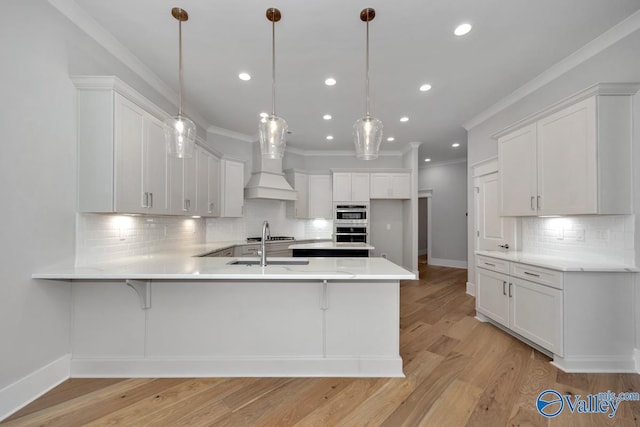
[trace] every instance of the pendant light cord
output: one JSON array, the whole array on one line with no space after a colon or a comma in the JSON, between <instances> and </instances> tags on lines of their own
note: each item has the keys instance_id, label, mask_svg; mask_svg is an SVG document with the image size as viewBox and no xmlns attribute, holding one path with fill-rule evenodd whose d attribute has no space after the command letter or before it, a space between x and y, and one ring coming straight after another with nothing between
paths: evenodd
<instances>
[{"instance_id":1,"label":"pendant light cord","mask_svg":"<svg viewBox=\"0 0 640 427\"><path fill-rule=\"evenodd\" d=\"M274 19L272 19L272 116L275 116L275 102L276 82L275 75L276 71L275 60L275 12L274 15Z\"/></svg>"},{"instance_id":2,"label":"pendant light cord","mask_svg":"<svg viewBox=\"0 0 640 427\"><path fill-rule=\"evenodd\" d=\"M182 22L183 21L179 20L179 111L178 116L182 118L182 112L183 102L182 98L183 82L183 77L182 54Z\"/></svg>"},{"instance_id":3,"label":"pendant light cord","mask_svg":"<svg viewBox=\"0 0 640 427\"><path fill-rule=\"evenodd\" d=\"M370 105L369 82L370 79L369 74L369 13L367 13L366 30L366 103L365 107L366 113L366 117L370 117L370 111L369 109Z\"/></svg>"}]
</instances>

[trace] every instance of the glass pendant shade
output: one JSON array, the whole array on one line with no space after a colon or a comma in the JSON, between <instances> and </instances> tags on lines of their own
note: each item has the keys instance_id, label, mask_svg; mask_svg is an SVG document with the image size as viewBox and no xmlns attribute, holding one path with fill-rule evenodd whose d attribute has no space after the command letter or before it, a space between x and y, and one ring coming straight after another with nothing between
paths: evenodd
<instances>
[{"instance_id":1,"label":"glass pendant shade","mask_svg":"<svg viewBox=\"0 0 640 427\"><path fill-rule=\"evenodd\" d=\"M353 132L356 154L356 158L363 160L370 160L377 159L379 150L383 135L383 125L381 121L374 117L368 115L358 120L357 120L353 127Z\"/></svg>"},{"instance_id":2,"label":"glass pendant shade","mask_svg":"<svg viewBox=\"0 0 640 427\"><path fill-rule=\"evenodd\" d=\"M285 151L286 141L286 137L288 126L286 122L283 118L274 115L270 115L261 119L259 125L259 138L261 151L263 157L273 159L279 159L283 157Z\"/></svg>"},{"instance_id":3,"label":"glass pendant shade","mask_svg":"<svg viewBox=\"0 0 640 427\"><path fill-rule=\"evenodd\" d=\"M172 117L168 117L164 122L164 128L167 151L170 156L180 158L189 158L193 157L196 133L196 126L193 121L183 116L179 115Z\"/></svg>"}]
</instances>

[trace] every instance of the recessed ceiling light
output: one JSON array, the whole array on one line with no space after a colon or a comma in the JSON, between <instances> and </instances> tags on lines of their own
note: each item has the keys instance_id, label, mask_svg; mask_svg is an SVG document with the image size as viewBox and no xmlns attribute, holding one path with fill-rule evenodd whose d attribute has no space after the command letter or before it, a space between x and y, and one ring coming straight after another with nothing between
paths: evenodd
<instances>
[{"instance_id":1,"label":"recessed ceiling light","mask_svg":"<svg viewBox=\"0 0 640 427\"><path fill-rule=\"evenodd\" d=\"M432 87L430 84L424 84L420 86L419 90L423 92L429 91Z\"/></svg>"},{"instance_id":2,"label":"recessed ceiling light","mask_svg":"<svg viewBox=\"0 0 640 427\"><path fill-rule=\"evenodd\" d=\"M460 144L458 143L454 143L451 145L453 148L457 148L460 147Z\"/></svg>"},{"instance_id":3,"label":"recessed ceiling light","mask_svg":"<svg viewBox=\"0 0 640 427\"><path fill-rule=\"evenodd\" d=\"M467 23L462 23L464 24L460 24L454 31L455 36L461 36L466 34L470 32L472 28L471 24Z\"/></svg>"},{"instance_id":4,"label":"recessed ceiling light","mask_svg":"<svg viewBox=\"0 0 640 427\"><path fill-rule=\"evenodd\" d=\"M328 140L332 140L335 138L331 135L329 135L325 138Z\"/></svg>"},{"instance_id":5,"label":"recessed ceiling light","mask_svg":"<svg viewBox=\"0 0 640 427\"><path fill-rule=\"evenodd\" d=\"M250 80L251 78L251 76L247 73L243 72L238 75L238 76L241 80L246 81Z\"/></svg>"},{"instance_id":6,"label":"recessed ceiling light","mask_svg":"<svg viewBox=\"0 0 640 427\"><path fill-rule=\"evenodd\" d=\"M325 85L330 86L332 86L336 84L336 80L333 78L327 78L325 81Z\"/></svg>"},{"instance_id":7,"label":"recessed ceiling light","mask_svg":"<svg viewBox=\"0 0 640 427\"><path fill-rule=\"evenodd\" d=\"M424 160L425 162L429 162L432 160L429 158L425 158Z\"/></svg>"},{"instance_id":8,"label":"recessed ceiling light","mask_svg":"<svg viewBox=\"0 0 640 427\"><path fill-rule=\"evenodd\" d=\"M409 118L405 116L405 117L400 118L401 123L402 122L406 122L409 121Z\"/></svg>"},{"instance_id":9,"label":"recessed ceiling light","mask_svg":"<svg viewBox=\"0 0 640 427\"><path fill-rule=\"evenodd\" d=\"M387 140L389 142L394 142L395 140L395 138L393 137L388 137Z\"/></svg>"},{"instance_id":10,"label":"recessed ceiling light","mask_svg":"<svg viewBox=\"0 0 640 427\"><path fill-rule=\"evenodd\" d=\"M325 114L323 117L324 120L331 120L332 118L333 117L329 114Z\"/></svg>"}]
</instances>

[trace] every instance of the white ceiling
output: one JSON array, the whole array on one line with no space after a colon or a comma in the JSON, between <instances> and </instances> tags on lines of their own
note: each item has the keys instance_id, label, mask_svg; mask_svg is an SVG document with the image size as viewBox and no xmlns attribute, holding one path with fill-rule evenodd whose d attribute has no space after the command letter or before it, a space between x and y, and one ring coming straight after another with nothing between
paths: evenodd
<instances>
[{"instance_id":1,"label":"white ceiling","mask_svg":"<svg viewBox=\"0 0 640 427\"><path fill-rule=\"evenodd\" d=\"M439 162L466 156L466 133L462 125L639 9L640 0L366 0L276 0L267 2L255 0L84 0L76 2L173 90L177 92L177 21L169 14L172 7L183 7L191 17L183 26L183 39L186 113L197 111L210 125L255 137L257 132L258 114L271 108L271 23L264 17L267 7L278 7L283 19L276 24L277 114L286 119L292 132L287 139L288 146L306 150L353 150L351 131L353 123L364 114L365 36L366 25L358 17L364 7L375 7L377 17L370 23L371 113L383 121L385 138L395 136L396 143L383 142L383 150L397 150L414 141L423 142L419 154ZM454 37L453 29L462 22L470 22L474 29L464 37ZM324 86L324 79L330 76L335 77L338 83L332 87ZM248 72L253 78L246 83L238 78L239 72ZM433 90L422 93L417 89L424 83L432 84ZM321 118L326 112L334 116L330 122ZM455 141L463 144L458 150L450 147ZM411 119L405 123L398 121L403 115ZM334 136L333 142L324 139L330 134Z\"/></svg>"}]
</instances>

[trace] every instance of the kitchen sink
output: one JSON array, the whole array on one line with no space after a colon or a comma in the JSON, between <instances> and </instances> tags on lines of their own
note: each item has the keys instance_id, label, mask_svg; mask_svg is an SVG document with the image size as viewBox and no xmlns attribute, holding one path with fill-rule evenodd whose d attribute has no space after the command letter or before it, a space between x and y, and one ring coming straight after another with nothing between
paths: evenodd
<instances>
[{"instance_id":1,"label":"kitchen sink","mask_svg":"<svg viewBox=\"0 0 640 427\"><path fill-rule=\"evenodd\" d=\"M272 265L309 265L309 258L289 257L274 257L272 258L267 258L267 266ZM236 258L226 264L229 265L247 265L245 266L260 265L260 258L254 257L248 258Z\"/></svg>"}]
</instances>

